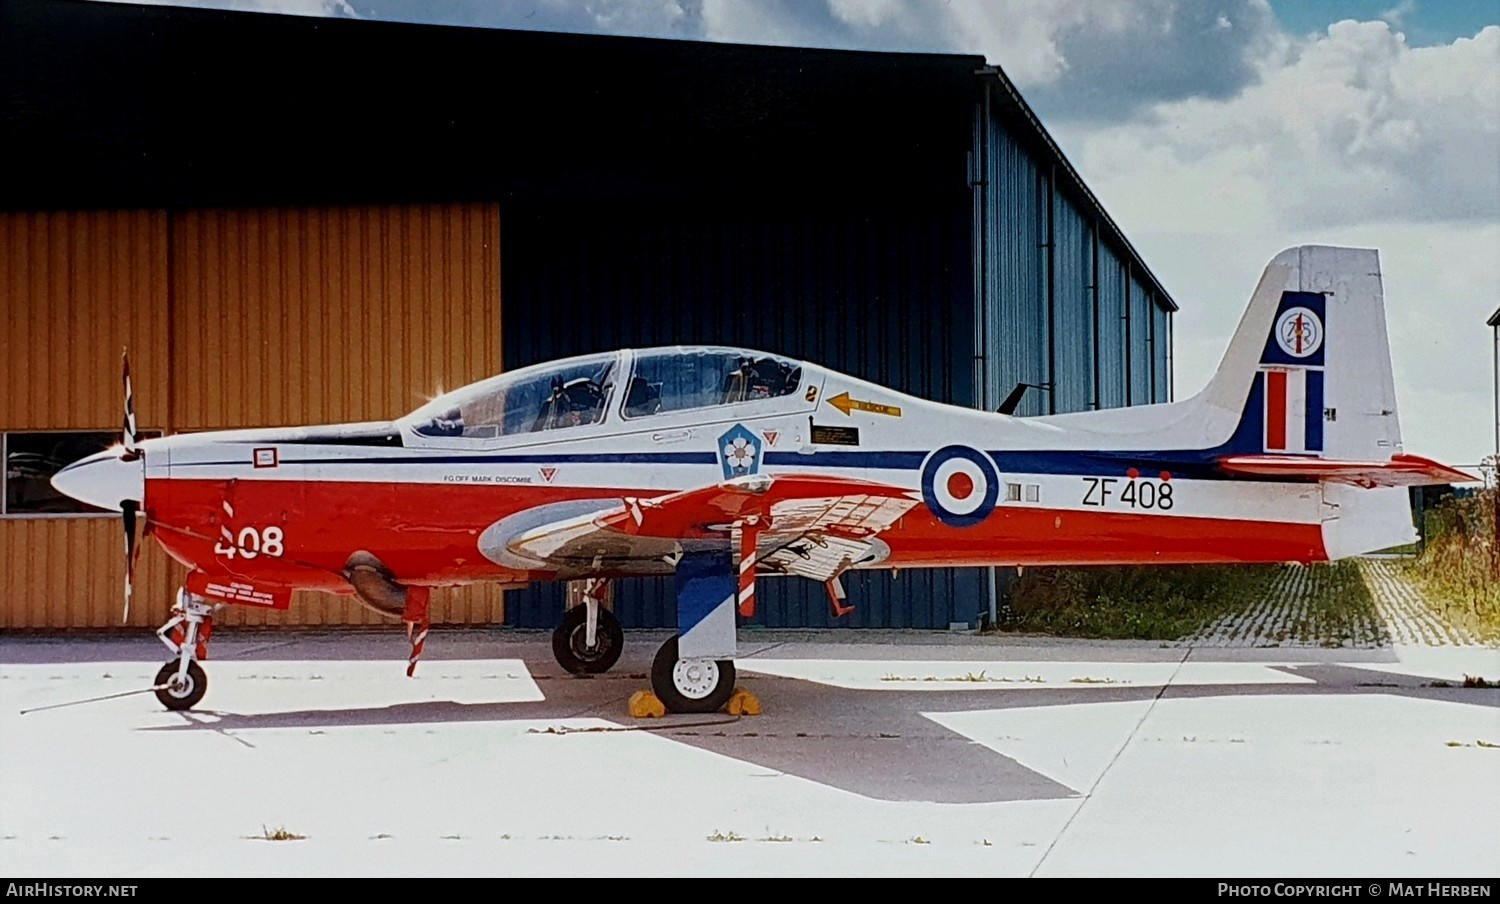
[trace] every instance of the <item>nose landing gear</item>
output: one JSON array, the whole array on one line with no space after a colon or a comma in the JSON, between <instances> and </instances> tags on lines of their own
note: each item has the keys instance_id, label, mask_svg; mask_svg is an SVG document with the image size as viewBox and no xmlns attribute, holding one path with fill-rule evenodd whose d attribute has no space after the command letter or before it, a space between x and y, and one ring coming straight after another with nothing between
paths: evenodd
<instances>
[{"instance_id":1,"label":"nose landing gear","mask_svg":"<svg viewBox=\"0 0 1500 904\"><path fill-rule=\"evenodd\" d=\"M174 656L156 674L154 690L157 698L166 709L174 711L189 710L203 699L207 689L207 675L197 660L207 659L207 645L212 633L212 614L220 605L211 603L181 588L169 620L155 633Z\"/></svg>"},{"instance_id":2,"label":"nose landing gear","mask_svg":"<svg viewBox=\"0 0 1500 904\"><path fill-rule=\"evenodd\" d=\"M561 622L552 635L552 647L556 661L567 671L576 675L602 674L615 665L621 654L624 640L622 628L613 613L601 605L611 598L608 579L591 578L569 584L570 597L577 590L581 603L566 610Z\"/></svg>"}]
</instances>

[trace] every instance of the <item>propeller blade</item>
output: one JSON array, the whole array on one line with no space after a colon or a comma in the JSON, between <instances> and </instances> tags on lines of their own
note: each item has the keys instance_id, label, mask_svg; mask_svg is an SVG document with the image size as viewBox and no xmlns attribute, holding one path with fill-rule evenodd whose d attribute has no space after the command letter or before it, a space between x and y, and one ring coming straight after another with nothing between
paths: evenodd
<instances>
[{"instance_id":1,"label":"propeller blade","mask_svg":"<svg viewBox=\"0 0 1500 904\"><path fill-rule=\"evenodd\" d=\"M138 501L126 499L121 501L125 539L125 556L126 568L124 584L124 606L121 623L128 623L133 593L133 578L137 558L136 535L136 521Z\"/></svg>"},{"instance_id":2,"label":"propeller blade","mask_svg":"<svg viewBox=\"0 0 1500 904\"><path fill-rule=\"evenodd\" d=\"M123 442L126 449L133 452L138 450L138 434L127 348L122 353L123 384L124 394L124 409Z\"/></svg>"}]
</instances>

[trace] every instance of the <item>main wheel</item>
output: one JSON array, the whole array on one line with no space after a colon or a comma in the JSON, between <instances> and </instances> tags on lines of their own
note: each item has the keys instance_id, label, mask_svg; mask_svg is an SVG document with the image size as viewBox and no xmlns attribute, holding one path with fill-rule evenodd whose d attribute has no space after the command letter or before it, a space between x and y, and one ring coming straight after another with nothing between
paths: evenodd
<instances>
[{"instance_id":1,"label":"main wheel","mask_svg":"<svg viewBox=\"0 0 1500 904\"><path fill-rule=\"evenodd\" d=\"M598 612L594 646L589 647L586 642L586 605L579 605L565 611L561 622L552 635L552 647L557 662L570 673L579 675L604 673L617 662L621 654L624 640L621 626L612 612L601 607Z\"/></svg>"},{"instance_id":2,"label":"main wheel","mask_svg":"<svg viewBox=\"0 0 1500 904\"><path fill-rule=\"evenodd\" d=\"M166 663L158 672L154 684L159 687L155 692L156 697L167 710L182 711L190 709L206 695L207 683L206 674L196 661L189 661L186 674L181 683L177 683L178 661L174 660Z\"/></svg>"},{"instance_id":3,"label":"main wheel","mask_svg":"<svg viewBox=\"0 0 1500 904\"><path fill-rule=\"evenodd\" d=\"M651 673L652 689L668 711L676 713L705 713L718 711L728 702L736 683L736 671L733 660L694 659L678 659L678 637L674 635L661 646L654 659Z\"/></svg>"}]
</instances>

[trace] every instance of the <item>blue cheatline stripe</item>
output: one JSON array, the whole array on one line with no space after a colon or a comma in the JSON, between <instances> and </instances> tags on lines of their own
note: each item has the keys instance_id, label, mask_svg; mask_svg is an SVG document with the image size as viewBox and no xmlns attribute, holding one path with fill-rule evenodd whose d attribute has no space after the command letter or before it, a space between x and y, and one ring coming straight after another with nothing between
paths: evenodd
<instances>
[{"instance_id":1,"label":"blue cheatline stripe","mask_svg":"<svg viewBox=\"0 0 1500 904\"><path fill-rule=\"evenodd\" d=\"M1306 449L1310 452L1322 452L1324 445L1324 370L1307 370L1306 375Z\"/></svg>"},{"instance_id":2,"label":"blue cheatline stripe","mask_svg":"<svg viewBox=\"0 0 1500 904\"><path fill-rule=\"evenodd\" d=\"M668 464L717 464L718 458L713 452L676 452L672 453L613 453L583 454L575 453L541 454L536 453L520 454L417 455L346 458L280 458L280 465L303 464L494 464L639 463ZM248 464L244 458L228 461L190 462L173 463L172 467L222 466Z\"/></svg>"}]
</instances>

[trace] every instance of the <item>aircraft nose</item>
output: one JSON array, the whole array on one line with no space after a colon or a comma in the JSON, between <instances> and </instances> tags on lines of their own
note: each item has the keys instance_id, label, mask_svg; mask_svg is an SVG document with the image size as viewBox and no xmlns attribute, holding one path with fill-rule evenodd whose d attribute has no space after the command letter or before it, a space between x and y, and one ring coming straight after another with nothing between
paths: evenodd
<instances>
[{"instance_id":1,"label":"aircraft nose","mask_svg":"<svg viewBox=\"0 0 1500 904\"><path fill-rule=\"evenodd\" d=\"M123 448L115 448L94 454L65 467L52 476L51 483L57 491L73 498L104 509L121 511L121 500L144 501L144 455L128 456Z\"/></svg>"}]
</instances>

